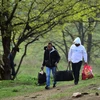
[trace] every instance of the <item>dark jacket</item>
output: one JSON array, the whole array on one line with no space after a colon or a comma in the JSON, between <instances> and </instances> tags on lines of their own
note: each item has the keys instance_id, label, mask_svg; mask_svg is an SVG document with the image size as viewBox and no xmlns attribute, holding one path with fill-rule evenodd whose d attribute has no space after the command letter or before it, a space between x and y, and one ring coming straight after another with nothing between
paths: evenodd
<instances>
[{"instance_id":1,"label":"dark jacket","mask_svg":"<svg viewBox=\"0 0 100 100\"><path fill-rule=\"evenodd\" d=\"M14 59L12 54L11 52L8 56L9 61L10 59L10 64L11 68L14 67L14 60L13 62Z\"/></svg>"},{"instance_id":2,"label":"dark jacket","mask_svg":"<svg viewBox=\"0 0 100 100\"><path fill-rule=\"evenodd\" d=\"M49 51L48 49L45 49L44 55L43 66L50 67L50 68L55 67L55 63L57 62L58 63L60 59L60 57L56 49L55 50L53 46L52 48L53 49Z\"/></svg>"}]
</instances>

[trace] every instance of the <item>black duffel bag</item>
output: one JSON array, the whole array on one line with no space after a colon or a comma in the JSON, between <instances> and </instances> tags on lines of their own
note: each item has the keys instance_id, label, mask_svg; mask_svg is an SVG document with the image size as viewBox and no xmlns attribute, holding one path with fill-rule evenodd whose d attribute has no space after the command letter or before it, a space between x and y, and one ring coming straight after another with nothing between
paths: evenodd
<instances>
[{"instance_id":1,"label":"black duffel bag","mask_svg":"<svg viewBox=\"0 0 100 100\"><path fill-rule=\"evenodd\" d=\"M38 84L40 85L45 84L46 80L46 74L43 70L39 72L38 75Z\"/></svg>"},{"instance_id":2,"label":"black duffel bag","mask_svg":"<svg viewBox=\"0 0 100 100\"><path fill-rule=\"evenodd\" d=\"M71 71L69 67L69 70L67 66L67 70L61 71L57 71L55 74L55 81L71 81L75 78L73 78L73 74L72 69Z\"/></svg>"}]
</instances>

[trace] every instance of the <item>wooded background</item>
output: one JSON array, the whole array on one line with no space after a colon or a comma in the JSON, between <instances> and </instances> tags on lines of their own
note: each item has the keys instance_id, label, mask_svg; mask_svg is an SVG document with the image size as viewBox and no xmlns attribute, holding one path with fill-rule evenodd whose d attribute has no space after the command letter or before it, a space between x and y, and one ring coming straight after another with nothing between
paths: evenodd
<instances>
[{"instance_id":1,"label":"wooded background","mask_svg":"<svg viewBox=\"0 0 100 100\"><path fill-rule=\"evenodd\" d=\"M0 40L1 60L4 63L0 65L3 66L0 68L1 80L10 80L11 78L11 69L9 61L8 56L13 47L15 51L14 55L14 59L16 58L17 52L18 49L21 54L21 57L16 67L16 75L11 79L15 79L16 76L20 68L24 58L27 54L28 46L37 42L45 43L49 41L52 41L56 47L60 50L61 50L65 57L65 61L67 62L67 56L70 45L72 44L74 39L78 36L81 38L82 44L86 47L88 55L88 62L91 63L91 62L95 65L99 65L100 64L99 59L100 61L100 41L99 37L100 37L99 33L100 29L100 1L98 0L1 0L0 3ZM20 51L23 50L23 54Z\"/></svg>"}]
</instances>

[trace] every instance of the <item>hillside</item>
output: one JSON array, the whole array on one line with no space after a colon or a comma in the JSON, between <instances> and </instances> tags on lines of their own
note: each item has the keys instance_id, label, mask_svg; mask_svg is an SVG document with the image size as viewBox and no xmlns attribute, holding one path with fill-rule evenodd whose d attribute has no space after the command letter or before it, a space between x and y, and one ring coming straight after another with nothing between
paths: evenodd
<instances>
[{"instance_id":1,"label":"hillside","mask_svg":"<svg viewBox=\"0 0 100 100\"><path fill-rule=\"evenodd\" d=\"M23 96L18 96L5 99L1 99L4 100L74 100L76 99L72 97L73 93L79 92L85 94L79 97L76 97L77 100L100 100L100 83L99 85L100 81L100 76L97 76L92 79L87 80L83 81L81 80L79 84L77 85L75 85L71 82L64 82L67 84L62 85L64 86L57 84L59 85L55 88L52 88L51 86L50 90L47 90L43 89L37 92L32 93L28 94L24 94Z\"/></svg>"}]
</instances>

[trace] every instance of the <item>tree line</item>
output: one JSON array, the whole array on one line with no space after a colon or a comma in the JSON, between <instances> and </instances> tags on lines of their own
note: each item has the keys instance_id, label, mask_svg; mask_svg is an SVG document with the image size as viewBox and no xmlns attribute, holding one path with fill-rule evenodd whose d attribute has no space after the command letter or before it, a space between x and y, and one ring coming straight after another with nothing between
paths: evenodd
<instances>
[{"instance_id":1,"label":"tree line","mask_svg":"<svg viewBox=\"0 0 100 100\"><path fill-rule=\"evenodd\" d=\"M71 23L75 24L78 31L78 35L81 37L82 43L83 45L86 39L87 41L87 47L89 58L90 56L91 48L93 43L92 42L92 35L91 33L96 26L100 19L99 20L100 14L100 1L98 0L1 0L0 5L0 33L1 43L1 47L3 51L3 55L2 59L4 64L3 64L2 68L4 69L0 68L1 79L4 80L10 80L11 78L11 70L10 63L8 57L9 53L13 50L12 49L14 50L14 54L13 55L15 59L18 49L20 52L20 46L24 41L25 45L24 48L24 52L17 67L16 74L12 79L16 79L15 78L19 70L23 60L27 52L27 48L29 44L33 43L46 34L52 30L57 26L62 26L66 25L65 29L61 31L63 35L62 35L65 47L65 51L63 52L67 52L67 45L65 39L64 41L66 34L67 36L68 34L73 41L74 35L75 34L72 34L68 31L67 26L67 24Z\"/></svg>"}]
</instances>

